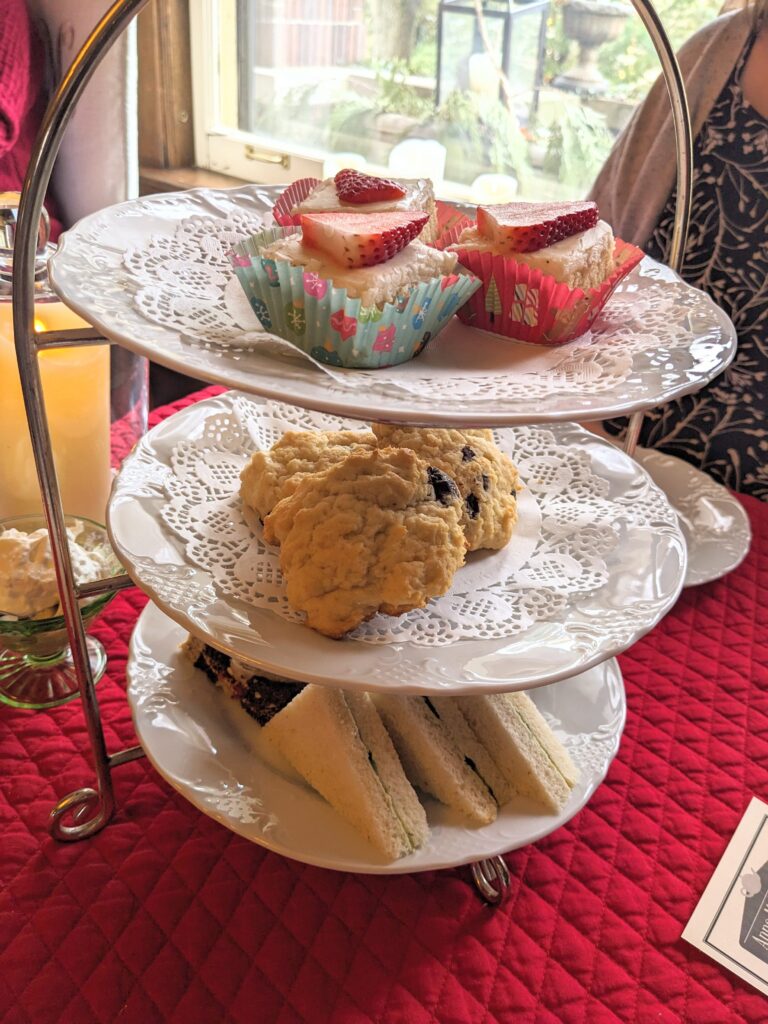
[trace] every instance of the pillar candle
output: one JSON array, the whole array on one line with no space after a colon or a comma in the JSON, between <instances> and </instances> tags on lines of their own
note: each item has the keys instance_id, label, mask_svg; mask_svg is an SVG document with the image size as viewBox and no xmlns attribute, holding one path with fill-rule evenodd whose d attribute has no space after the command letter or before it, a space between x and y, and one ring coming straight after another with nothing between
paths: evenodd
<instances>
[{"instance_id":1,"label":"pillar candle","mask_svg":"<svg viewBox=\"0 0 768 1024\"><path fill-rule=\"evenodd\" d=\"M39 358L42 384L54 458L65 513L83 516L103 524L111 482L110 457L110 353L107 345L41 351ZM13 343L12 303L0 301L0 518L39 512L42 506ZM39 331L79 328L89 326L60 301L38 302L35 307L35 328Z\"/></svg>"}]
</instances>

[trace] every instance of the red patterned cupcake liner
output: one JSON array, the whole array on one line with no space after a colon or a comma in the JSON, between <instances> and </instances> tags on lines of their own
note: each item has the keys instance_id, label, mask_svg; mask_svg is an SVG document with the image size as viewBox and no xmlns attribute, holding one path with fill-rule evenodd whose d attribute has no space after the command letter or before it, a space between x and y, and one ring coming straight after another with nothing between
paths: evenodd
<instances>
[{"instance_id":1,"label":"red patterned cupcake liner","mask_svg":"<svg viewBox=\"0 0 768 1024\"><path fill-rule=\"evenodd\" d=\"M474 250L463 250L458 253L460 263L481 280L482 285L457 313L462 322L474 327L517 340L544 345L561 345L585 333L592 325L618 284L643 259L644 251L616 237L615 242L613 271L598 287L585 290L557 282L555 278L505 256ZM468 217L440 233L435 246L442 250L457 241L463 229L474 224Z\"/></svg>"},{"instance_id":2,"label":"red patterned cupcake liner","mask_svg":"<svg viewBox=\"0 0 768 1024\"><path fill-rule=\"evenodd\" d=\"M283 227L300 226L300 217L291 213L293 208L307 197L314 188L321 183L319 179L313 178L303 178L292 183L278 198L273 207L273 215L276 222Z\"/></svg>"}]
</instances>

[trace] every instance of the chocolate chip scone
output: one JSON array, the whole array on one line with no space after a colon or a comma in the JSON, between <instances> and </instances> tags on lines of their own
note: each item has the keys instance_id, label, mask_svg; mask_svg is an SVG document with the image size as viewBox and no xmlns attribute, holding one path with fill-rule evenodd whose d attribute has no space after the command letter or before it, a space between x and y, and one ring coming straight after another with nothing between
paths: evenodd
<instances>
[{"instance_id":1,"label":"chocolate chip scone","mask_svg":"<svg viewBox=\"0 0 768 1024\"><path fill-rule=\"evenodd\" d=\"M395 616L420 607L449 589L456 571L463 563L467 544L460 524L461 498L453 480L408 449L383 448L367 453L349 455L344 461L299 482L293 494L281 500L264 522L264 536L269 543L281 543L280 558L290 606L305 613L307 624L327 636L339 638L380 611Z\"/></svg>"},{"instance_id":2,"label":"chocolate chip scone","mask_svg":"<svg viewBox=\"0 0 768 1024\"><path fill-rule=\"evenodd\" d=\"M431 465L443 470L456 482L462 497L462 524L470 550L503 548L510 540L517 518L516 494L520 486L517 470L507 454L500 451L490 430L468 430L401 427L375 423L372 428L380 446L395 446L413 450Z\"/></svg>"},{"instance_id":3,"label":"chocolate chip scone","mask_svg":"<svg viewBox=\"0 0 768 1024\"><path fill-rule=\"evenodd\" d=\"M376 439L370 431L341 430L337 431L288 431L270 450L255 452L241 474L240 494L244 503L256 511L262 520L269 514L280 499L293 493L300 481L309 475L324 470L353 453L364 452L376 447Z\"/></svg>"}]
</instances>

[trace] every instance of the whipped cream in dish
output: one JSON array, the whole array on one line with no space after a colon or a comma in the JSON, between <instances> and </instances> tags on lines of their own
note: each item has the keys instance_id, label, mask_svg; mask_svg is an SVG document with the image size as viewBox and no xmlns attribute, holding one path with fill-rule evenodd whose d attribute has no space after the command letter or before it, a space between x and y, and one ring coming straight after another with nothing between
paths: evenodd
<instances>
[{"instance_id":1,"label":"whipped cream in dish","mask_svg":"<svg viewBox=\"0 0 768 1024\"><path fill-rule=\"evenodd\" d=\"M7 528L0 532L0 618L47 618L60 614L58 590L51 547L47 529L43 528L28 532ZM66 530L75 579L78 584L94 581L114 573L115 557L105 535L89 524L75 520Z\"/></svg>"}]
</instances>

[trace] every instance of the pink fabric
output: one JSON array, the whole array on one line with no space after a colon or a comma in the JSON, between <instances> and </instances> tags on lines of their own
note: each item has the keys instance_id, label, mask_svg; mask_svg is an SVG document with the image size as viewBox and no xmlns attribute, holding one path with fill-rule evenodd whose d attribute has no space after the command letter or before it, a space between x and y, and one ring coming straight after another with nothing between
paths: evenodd
<instances>
[{"instance_id":1,"label":"pink fabric","mask_svg":"<svg viewBox=\"0 0 768 1024\"><path fill-rule=\"evenodd\" d=\"M46 100L44 85L46 78L45 55L44 47L31 22L24 0L0 0L0 191L20 191L25 177L35 137L45 110ZM56 239L61 229L61 224L47 202L51 216L52 239Z\"/></svg>"},{"instance_id":2,"label":"pink fabric","mask_svg":"<svg viewBox=\"0 0 768 1024\"><path fill-rule=\"evenodd\" d=\"M54 843L45 830L53 801L93 780L83 715L76 703L41 714L0 709L0 1024L212 1024L650 1024L765 1024L766 998L680 940L680 933L752 794L768 799L768 505L743 497L754 531L753 549L744 564L719 582L687 590L661 624L620 658L628 699L628 721L621 748L605 782L573 822L544 840L506 856L513 883L508 901L493 911L479 901L464 869L395 877L342 875L288 861L245 841L190 806L143 759L114 769L116 812L112 822L92 839L72 845ZM94 628L110 652L109 672L98 688L108 747L114 751L135 741L124 690L124 669L131 627L146 598L133 589L118 596Z\"/></svg>"}]
</instances>

